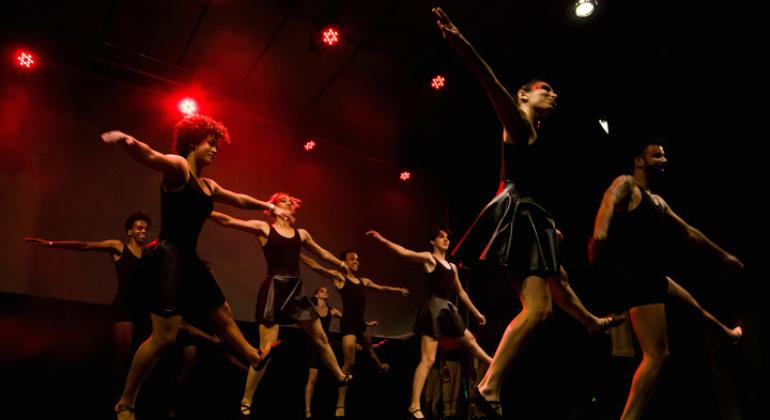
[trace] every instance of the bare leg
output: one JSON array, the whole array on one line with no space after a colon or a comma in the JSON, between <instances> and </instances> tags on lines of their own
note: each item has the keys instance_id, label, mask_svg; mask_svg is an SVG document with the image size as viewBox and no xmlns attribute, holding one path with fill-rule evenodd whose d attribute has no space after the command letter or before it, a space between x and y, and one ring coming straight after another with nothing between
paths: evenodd
<instances>
[{"instance_id":1,"label":"bare leg","mask_svg":"<svg viewBox=\"0 0 770 420\"><path fill-rule=\"evenodd\" d=\"M271 360L267 359L265 363L256 366L252 365L249 369L243 396L241 402L241 413L245 415L250 415L253 396ZM278 339L279 331L279 325L275 324L269 327L264 324L259 324L260 349L270 349L273 343Z\"/></svg>"},{"instance_id":2,"label":"bare leg","mask_svg":"<svg viewBox=\"0 0 770 420\"><path fill-rule=\"evenodd\" d=\"M661 371L669 353L665 312L665 306L661 304L650 304L629 309L629 314L632 326L643 353L643 358L633 377L631 389L621 419L626 420L635 420L640 418L645 406L654 390Z\"/></svg>"},{"instance_id":3,"label":"bare leg","mask_svg":"<svg viewBox=\"0 0 770 420\"><path fill-rule=\"evenodd\" d=\"M113 372L115 383L122 385L125 381L129 365L131 361L130 356L130 352L134 329L134 323L129 321L121 321L113 323L112 328L113 354Z\"/></svg>"},{"instance_id":4,"label":"bare leg","mask_svg":"<svg viewBox=\"0 0 770 420\"><path fill-rule=\"evenodd\" d=\"M309 368L307 381L305 389L305 417L307 418L311 417L311 405L315 387L319 371L317 368Z\"/></svg>"},{"instance_id":5,"label":"bare leg","mask_svg":"<svg viewBox=\"0 0 770 420\"><path fill-rule=\"evenodd\" d=\"M360 344L369 357L375 364L381 373L388 371L390 367L387 363L383 363L379 358L376 353L372 341L371 333L367 330L364 334L363 340Z\"/></svg>"},{"instance_id":6,"label":"bare leg","mask_svg":"<svg viewBox=\"0 0 770 420\"><path fill-rule=\"evenodd\" d=\"M435 362L436 355L438 344L438 340L428 336L421 336L421 359L414 373L411 400L408 410L415 418L424 418L421 408L421 398L423 389L429 372Z\"/></svg>"},{"instance_id":7,"label":"bare leg","mask_svg":"<svg viewBox=\"0 0 770 420\"><path fill-rule=\"evenodd\" d=\"M317 348L321 359L330 371L332 375L338 382L342 382L346 380L347 374L343 372L339 365L319 319L311 321L303 321L297 322L297 325L308 335L312 342Z\"/></svg>"},{"instance_id":8,"label":"bare leg","mask_svg":"<svg viewBox=\"0 0 770 420\"><path fill-rule=\"evenodd\" d=\"M140 388L163 353L169 349L175 340L181 324L182 315L176 315L166 318L151 313L152 327L152 335L140 345L132 361L121 396L116 406L116 411L122 406L133 408ZM134 419L135 417L131 410L125 410L118 413L118 419Z\"/></svg>"},{"instance_id":9,"label":"bare leg","mask_svg":"<svg viewBox=\"0 0 770 420\"><path fill-rule=\"evenodd\" d=\"M474 357L482 361L487 364L489 364L492 362L492 358L479 346L474 336L470 332L467 328L463 331L463 335L460 340L465 347L469 350Z\"/></svg>"},{"instance_id":10,"label":"bare leg","mask_svg":"<svg viewBox=\"0 0 770 420\"><path fill-rule=\"evenodd\" d=\"M547 280L537 276L529 276L520 283L519 294L522 305L522 310L510 323L503 335L490 365L484 377L479 383L478 388L483 397L488 401L499 401L502 383L504 376L511 364L516 358L534 331L546 321L552 315L552 303ZM514 287L519 286L514 278Z\"/></svg>"},{"instance_id":11,"label":"bare leg","mask_svg":"<svg viewBox=\"0 0 770 420\"><path fill-rule=\"evenodd\" d=\"M355 364L357 338L354 334L349 334L342 337L342 347L344 359L344 363L341 370L346 374L350 374ZM342 386L338 388L338 395L335 412L335 417L341 417L345 416L345 407L347 386Z\"/></svg>"},{"instance_id":12,"label":"bare leg","mask_svg":"<svg viewBox=\"0 0 770 420\"><path fill-rule=\"evenodd\" d=\"M668 287L667 291L668 295L675 298L684 303L699 314L701 316L711 325L715 327L729 339L732 344L736 342L742 337L742 328L738 326L732 329L728 328L709 312L704 309L700 305L689 292L669 277L667 277L668 283Z\"/></svg>"},{"instance_id":13,"label":"bare leg","mask_svg":"<svg viewBox=\"0 0 770 420\"><path fill-rule=\"evenodd\" d=\"M246 340L235 321L229 305L226 301L224 304L209 313L209 315L222 338L244 357L254 366L258 365L270 349L270 347L262 347L263 354L261 357L258 351Z\"/></svg>"},{"instance_id":14,"label":"bare leg","mask_svg":"<svg viewBox=\"0 0 770 420\"><path fill-rule=\"evenodd\" d=\"M569 284L567 272L562 265L560 268L560 276L554 278L548 282L549 288L555 303L579 322L590 334L598 332L603 330L615 323L615 318L611 317L598 318L587 310L579 298Z\"/></svg>"}]
</instances>

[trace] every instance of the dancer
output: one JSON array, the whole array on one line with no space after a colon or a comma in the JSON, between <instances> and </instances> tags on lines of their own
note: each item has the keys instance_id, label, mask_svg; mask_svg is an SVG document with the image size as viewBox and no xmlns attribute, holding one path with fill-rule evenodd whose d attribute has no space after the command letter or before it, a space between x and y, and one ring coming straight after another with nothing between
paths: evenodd
<instances>
[{"instance_id":1,"label":"dancer","mask_svg":"<svg viewBox=\"0 0 770 420\"><path fill-rule=\"evenodd\" d=\"M343 269L345 264L315 242L307 230L293 228L294 216L300 205L300 200L285 193L280 192L275 194L269 199L269 204L281 210L281 214L273 214L274 218L272 225L260 220L241 220L216 211L212 212L211 218L221 226L240 230L254 234L263 250L268 268L268 276L262 284L259 291L256 316L259 325L260 349L271 348L278 338L280 325L296 324L307 334L318 349L321 360L331 372L340 387L346 385L352 377L341 370L331 347L316 310L311 301L306 295L299 274L300 251L303 247L330 263ZM269 363L269 359L263 363L250 369L241 403L240 411L244 415L250 415L253 395L262 378Z\"/></svg>"},{"instance_id":2,"label":"dancer","mask_svg":"<svg viewBox=\"0 0 770 420\"><path fill-rule=\"evenodd\" d=\"M528 183L546 168L547 164L534 162L528 147L537 140L537 128L554 108L557 95L548 83L536 79L524 85L511 95L496 77L491 69L440 8L434 8L438 26L444 38L455 50L462 60L483 86L503 127L502 146L501 188L496 196L482 211L472 226L459 242L451 254L462 263L473 264L481 262L506 268L506 272L519 295L523 309L510 323L503 336L489 368L473 394L474 400L490 418L502 417L502 406L499 400L501 387L505 372L537 327L549 318L552 312L552 299L567 312L574 317L590 332L598 332L622 320L611 317L597 318L585 308L568 283L566 272L559 262L558 235L553 218L531 198L533 191Z\"/></svg>"},{"instance_id":3,"label":"dancer","mask_svg":"<svg viewBox=\"0 0 770 420\"><path fill-rule=\"evenodd\" d=\"M370 288L378 291L399 293L406 298L409 294L409 290L405 288L387 286L376 283L369 278L357 276L360 262L357 252L353 250L349 250L341 254L347 269L345 273L325 268L309 257L301 255L302 260L307 266L332 280L343 301L343 314L341 322L342 347L344 358L343 372L351 373L355 363L356 349L358 344L365 349L381 371L388 369L387 365L383 364L373 350L370 335L367 335L367 324L364 317L366 305L366 298L365 289ZM335 417L341 417L345 415L345 402L347 387L339 387Z\"/></svg>"},{"instance_id":4,"label":"dancer","mask_svg":"<svg viewBox=\"0 0 770 420\"><path fill-rule=\"evenodd\" d=\"M324 331L328 336L332 319L334 317L341 318L343 312L336 308L328 305L329 293L327 287L318 287L311 298L318 314ZM312 399L314 393L319 371L320 361L318 350L314 346L311 350L309 361L308 376L305 388L305 418L312 418L312 411L311 407Z\"/></svg>"},{"instance_id":5,"label":"dancer","mask_svg":"<svg viewBox=\"0 0 770 420\"><path fill-rule=\"evenodd\" d=\"M251 346L243 336L219 287L203 261L196 254L198 236L203 224L213 209L213 200L248 209L268 209L278 217L291 215L287 211L244 194L229 191L210 179L201 178L202 170L215 160L220 142L229 142L229 135L224 125L208 117L196 115L184 119L175 126L173 148L175 154L162 154L132 136L119 131L105 132L101 137L106 144L119 144L135 160L163 174L161 189L161 228L159 239L148 246L136 270L151 289L146 298L151 312L152 334L135 352L122 394L115 407L118 419L135 419L134 406L140 388L161 355L169 349L176 339L184 315L192 319L206 314L212 321L221 337L232 346L254 366L259 365L269 348L258 350Z\"/></svg>"},{"instance_id":6,"label":"dancer","mask_svg":"<svg viewBox=\"0 0 770 420\"><path fill-rule=\"evenodd\" d=\"M421 336L421 359L414 373L410 406L408 410L410 418L421 419L425 417L421 409L421 398L426 379L435 361L439 338L444 337L458 338L474 357L488 363L492 362L490 356L479 346L474 337L466 327L457 308L451 300L455 294L482 326L486 323L486 319L473 304L460 282L456 265L447 261L446 254L450 244L449 231L445 229L438 229L432 236L430 242L432 248L430 252L418 252L408 249L385 238L376 231L368 231L367 235L372 236L400 256L422 265L431 295L418 314L413 333Z\"/></svg>"},{"instance_id":7,"label":"dancer","mask_svg":"<svg viewBox=\"0 0 770 420\"><path fill-rule=\"evenodd\" d=\"M703 248L729 266L740 270L744 267L741 261L718 246L697 229L691 226L675 213L660 196L651 190L659 184L667 162L662 140L649 138L640 147L634 159L633 175L624 175L615 179L605 193L596 217L593 235L589 247L589 258L614 284L623 285L616 290L615 299L616 309L629 309L631 325L644 355L633 377L631 389L621 418L625 420L638 419L653 392L669 352L664 302L669 298L673 298L689 307L732 342L736 342L742 335L742 327L728 328L707 311L681 286L668 276L666 244L679 236Z\"/></svg>"},{"instance_id":8,"label":"dancer","mask_svg":"<svg viewBox=\"0 0 770 420\"><path fill-rule=\"evenodd\" d=\"M147 238L147 234L152 223L151 218L144 213L136 212L127 217L123 225L126 236L125 241L118 239L110 239L98 241L83 241L77 240L55 241L34 237L27 237L23 239L40 247L65 249L79 251L89 251L103 252L109 254L114 265L118 283L117 290L111 306L112 326L113 361L113 373L115 381L122 385L127 372L132 342L137 325L149 320L149 315L139 302L137 279L133 275L133 271L142 256L143 246Z\"/></svg>"}]
</instances>

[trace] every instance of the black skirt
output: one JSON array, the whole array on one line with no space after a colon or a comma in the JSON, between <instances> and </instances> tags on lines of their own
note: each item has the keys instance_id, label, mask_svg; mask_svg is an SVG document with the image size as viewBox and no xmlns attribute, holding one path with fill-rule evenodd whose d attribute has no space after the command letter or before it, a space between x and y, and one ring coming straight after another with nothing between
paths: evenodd
<instances>
[{"instance_id":1,"label":"black skirt","mask_svg":"<svg viewBox=\"0 0 770 420\"><path fill-rule=\"evenodd\" d=\"M631 308L650 304L665 303L668 293L668 279L664 271L660 270L653 266L636 263L631 263L627 262L600 263L595 267L600 283L601 288L605 296L604 309L617 313Z\"/></svg>"},{"instance_id":2,"label":"black skirt","mask_svg":"<svg viewBox=\"0 0 770 420\"><path fill-rule=\"evenodd\" d=\"M204 317L212 310L217 309L225 303L225 298L205 262L198 257L194 251L186 250L167 240L153 241L147 246L135 271L136 280L141 283L141 301L151 313L165 317L181 314L185 319Z\"/></svg>"},{"instance_id":3,"label":"black skirt","mask_svg":"<svg viewBox=\"0 0 770 420\"><path fill-rule=\"evenodd\" d=\"M419 311L413 331L418 335L425 335L437 339L441 337L459 337L463 336L466 327L456 305L447 299L436 295L432 295Z\"/></svg>"},{"instance_id":4,"label":"black skirt","mask_svg":"<svg viewBox=\"0 0 770 420\"><path fill-rule=\"evenodd\" d=\"M269 325L275 324L288 325L301 321L311 321L320 317L309 298L305 293L302 281L298 276L273 275L265 279L260 288L257 301L256 322Z\"/></svg>"},{"instance_id":5,"label":"black skirt","mask_svg":"<svg viewBox=\"0 0 770 420\"><path fill-rule=\"evenodd\" d=\"M548 212L530 198L520 196L513 183L507 182L504 187L482 211L471 227L460 240L452 252L452 256L464 265L471 266L485 263L504 267L517 274L524 276L531 274L547 277L559 273L559 257L558 242L554 220Z\"/></svg>"}]
</instances>

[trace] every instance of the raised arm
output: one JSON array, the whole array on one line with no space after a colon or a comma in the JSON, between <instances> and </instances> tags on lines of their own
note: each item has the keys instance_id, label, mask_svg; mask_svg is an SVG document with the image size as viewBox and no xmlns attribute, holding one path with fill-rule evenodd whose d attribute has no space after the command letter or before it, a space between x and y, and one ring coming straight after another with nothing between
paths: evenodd
<instances>
[{"instance_id":1,"label":"raised arm","mask_svg":"<svg viewBox=\"0 0 770 420\"><path fill-rule=\"evenodd\" d=\"M234 192L222 187L210 178L206 178L205 180L212 190L212 198L216 201L244 209L248 209L265 210L279 218L294 219L287 210L276 206L275 204L259 200L247 194Z\"/></svg>"},{"instance_id":2,"label":"raised arm","mask_svg":"<svg viewBox=\"0 0 770 420\"><path fill-rule=\"evenodd\" d=\"M178 155L170 154L163 154L153 149L146 144L127 134L120 131L110 131L102 134L101 137L104 142L110 144L118 144L122 146L134 160L164 174L164 185L171 187L182 185L189 179L187 162L184 158Z\"/></svg>"},{"instance_id":3,"label":"raised arm","mask_svg":"<svg viewBox=\"0 0 770 420\"><path fill-rule=\"evenodd\" d=\"M269 226L266 222L259 220L242 220L217 211L212 211L209 218L221 226L243 231L262 236L267 236L269 233Z\"/></svg>"},{"instance_id":4,"label":"raised arm","mask_svg":"<svg viewBox=\"0 0 770 420\"><path fill-rule=\"evenodd\" d=\"M393 292L400 293L404 297L408 297L410 291L406 288L400 287L395 287L383 285L378 284L368 278L361 278L364 286L380 291L387 292Z\"/></svg>"},{"instance_id":5,"label":"raised arm","mask_svg":"<svg viewBox=\"0 0 770 420\"><path fill-rule=\"evenodd\" d=\"M122 254L124 250L124 245L122 241L115 239L111 239L100 241L76 241L72 240L62 241L55 241L34 237L25 237L24 240L38 246L50 248L56 248L80 251L97 251L109 253L114 256L118 256Z\"/></svg>"},{"instance_id":6,"label":"raised arm","mask_svg":"<svg viewBox=\"0 0 770 420\"><path fill-rule=\"evenodd\" d=\"M430 252L416 252L406 248L383 237L379 232L370 229L366 234L372 237L380 242L397 254L414 262L425 264L433 264L433 258Z\"/></svg>"},{"instance_id":7,"label":"raised arm","mask_svg":"<svg viewBox=\"0 0 770 420\"><path fill-rule=\"evenodd\" d=\"M471 300L467 293L462 286L459 277L456 265L452 263L450 263L452 267L454 276L454 281L459 298L462 302L468 309L471 313L477 320L480 326L486 324L486 319L484 315L480 313Z\"/></svg>"},{"instance_id":8,"label":"raised arm","mask_svg":"<svg viewBox=\"0 0 770 420\"><path fill-rule=\"evenodd\" d=\"M345 282L345 279L343 274L336 270L329 269L324 267L320 264L314 259L303 254L300 254L300 258L303 263L311 269L317 272L323 276L335 281Z\"/></svg>"},{"instance_id":9,"label":"raised arm","mask_svg":"<svg viewBox=\"0 0 770 420\"><path fill-rule=\"evenodd\" d=\"M744 269L744 264L738 258L721 248L698 229L690 225L675 213L661 197L656 195L655 197L664 204L666 216L673 220L674 224L685 237L687 240L711 253L728 265L738 269Z\"/></svg>"},{"instance_id":10,"label":"raised arm","mask_svg":"<svg viewBox=\"0 0 770 420\"><path fill-rule=\"evenodd\" d=\"M344 272L347 272L347 266L328 251L315 242L307 230L303 229L298 229L302 241L302 245L307 249L331 264Z\"/></svg>"},{"instance_id":11,"label":"raised arm","mask_svg":"<svg viewBox=\"0 0 770 420\"><path fill-rule=\"evenodd\" d=\"M588 256L591 263L596 263L602 243L606 240L610 225L615 212L619 205L630 197L633 189L633 178L627 175L623 175L615 179L608 189L605 192L595 219L593 234L589 244Z\"/></svg>"},{"instance_id":12,"label":"raised arm","mask_svg":"<svg viewBox=\"0 0 770 420\"><path fill-rule=\"evenodd\" d=\"M455 50L463 62L480 82L490 99L497 115L507 134L507 140L515 143L521 141L526 143L535 134L534 129L517 105L515 100L501 82L497 79L489 65L482 59L475 49L452 22L441 8L437 7L432 10L438 19L437 24L444 38Z\"/></svg>"}]
</instances>

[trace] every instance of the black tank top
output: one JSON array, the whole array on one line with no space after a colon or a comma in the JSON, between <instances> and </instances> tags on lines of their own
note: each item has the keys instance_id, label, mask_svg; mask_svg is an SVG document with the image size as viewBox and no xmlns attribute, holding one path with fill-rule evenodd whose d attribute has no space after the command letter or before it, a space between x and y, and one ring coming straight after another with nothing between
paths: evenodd
<instances>
[{"instance_id":1,"label":"black tank top","mask_svg":"<svg viewBox=\"0 0 770 420\"><path fill-rule=\"evenodd\" d=\"M641 203L633 210L615 214L609 228L605 249L606 256L610 258L610 263L631 264L635 266L640 264L653 268L661 268L666 258L670 236L664 206L655 202L650 194L644 189L640 188L642 195Z\"/></svg>"},{"instance_id":2,"label":"black tank top","mask_svg":"<svg viewBox=\"0 0 770 420\"><path fill-rule=\"evenodd\" d=\"M428 283L429 291L434 295L448 299L454 296L456 292L454 281L454 271L451 267L447 268L440 262L436 259L436 267L431 273L425 273Z\"/></svg>"},{"instance_id":3,"label":"black tank top","mask_svg":"<svg viewBox=\"0 0 770 420\"><path fill-rule=\"evenodd\" d=\"M332 319L331 307L327 307L327 314L324 316L320 316L320 310L319 313L319 319L320 319L323 330L327 333L329 333L331 323Z\"/></svg>"},{"instance_id":4,"label":"black tank top","mask_svg":"<svg viewBox=\"0 0 770 420\"><path fill-rule=\"evenodd\" d=\"M119 259L113 261L118 281L117 295L122 295L126 293L132 280L131 277L134 269L139 260L139 258L130 251L127 244L124 244L124 249Z\"/></svg>"},{"instance_id":5,"label":"black tank top","mask_svg":"<svg viewBox=\"0 0 770 420\"><path fill-rule=\"evenodd\" d=\"M352 321L363 321L364 317L366 302L365 286L359 278L359 284L355 284L347 278L342 289L338 289L342 299L343 305L343 317Z\"/></svg>"},{"instance_id":6,"label":"black tank top","mask_svg":"<svg viewBox=\"0 0 770 420\"><path fill-rule=\"evenodd\" d=\"M502 141L502 157L500 178L502 182L515 184L516 190L525 195L531 196L533 190L532 181L536 173L541 172L544 168L538 168L537 157L538 153L536 149L535 145L521 144L516 144Z\"/></svg>"},{"instance_id":7,"label":"black tank top","mask_svg":"<svg viewBox=\"0 0 770 420\"><path fill-rule=\"evenodd\" d=\"M293 228L294 235L290 238L285 237L280 234L271 226L269 231L268 240L263 250L267 263L269 276L277 275L298 276L299 272L299 257L302 243L299 232Z\"/></svg>"},{"instance_id":8,"label":"black tank top","mask_svg":"<svg viewBox=\"0 0 770 420\"><path fill-rule=\"evenodd\" d=\"M194 252L196 248L199 234L205 221L213 210L213 201L210 195L205 194L198 183L197 178L191 174L187 184L180 190L172 192L162 191L161 196L161 226L159 239L169 241L186 250Z\"/></svg>"}]
</instances>

